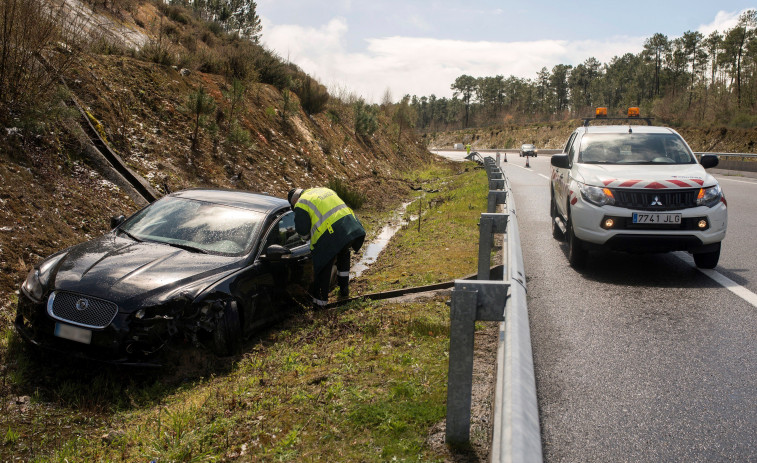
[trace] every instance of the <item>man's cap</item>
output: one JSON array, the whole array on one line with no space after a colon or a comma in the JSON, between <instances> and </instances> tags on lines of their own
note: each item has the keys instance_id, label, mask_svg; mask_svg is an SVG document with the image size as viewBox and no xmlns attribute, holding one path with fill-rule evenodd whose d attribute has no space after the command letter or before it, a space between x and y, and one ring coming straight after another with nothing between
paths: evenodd
<instances>
[{"instance_id":1,"label":"man's cap","mask_svg":"<svg viewBox=\"0 0 757 463\"><path fill-rule=\"evenodd\" d=\"M294 207L301 195L304 190L300 188L294 188L289 190L288 195L288 200L292 207Z\"/></svg>"}]
</instances>

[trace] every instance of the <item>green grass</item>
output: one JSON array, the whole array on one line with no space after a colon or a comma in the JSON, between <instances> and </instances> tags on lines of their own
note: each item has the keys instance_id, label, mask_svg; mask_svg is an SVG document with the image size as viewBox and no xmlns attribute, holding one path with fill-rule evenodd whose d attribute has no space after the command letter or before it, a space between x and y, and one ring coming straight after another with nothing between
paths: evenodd
<instances>
[{"instance_id":1,"label":"green grass","mask_svg":"<svg viewBox=\"0 0 757 463\"><path fill-rule=\"evenodd\" d=\"M406 216L415 218L398 232L383 252L380 259L363 276L358 283L362 292L370 292L432 284L450 280L474 273L477 269L478 237L478 223L481 212L485 211L488 188L485 171L481 169L470 169L471 163L467 171L459 173L448 167L432 166L428 169L410 174L409 181L423 185L423 191L407 209ZM418 212L422 214L420 228L417 218Z\"/></svg>"},{"instance_id":2,"label":"green grass","mask_svg":"<svg viewBox=\"0 0 757 463\"><path fill-rule=\"evenodd\" d=\"M16 457L24 461L348 461L441 461L447 456L434 453L426 443L432 428L445 418L449 309L443 296L415 303L354 302L340 308L315 312L295 308L292 317L245 343L243 356L225 359L181 347L171 354L172 368L157 371L113 368L55 360L30 353L11 332L3 333L0 389L5 410L0 416L0 462ZM478 218L486 203L486 176L480 169L461 173L450 169L429 168L407 179L437 193L425 193L423 218L419 235L416 221L400 232L362 283L371 288L403 285L408 286L462 276L475 270Z\"/></svg>"}]
</instances>

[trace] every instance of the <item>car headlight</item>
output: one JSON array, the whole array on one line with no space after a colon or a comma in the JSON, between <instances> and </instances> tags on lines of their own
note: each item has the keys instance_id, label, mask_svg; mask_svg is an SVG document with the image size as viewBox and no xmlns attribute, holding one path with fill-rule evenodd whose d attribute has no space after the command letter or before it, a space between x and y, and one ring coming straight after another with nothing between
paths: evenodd
<instances>
[{"instance_id":1,"label":"car headlight","mask_svg":"<svg viewBox=\"0 0 757 463\"><path fill-rule=\"evenodd\" d=\"M697 205L700 206L714 207L720 200L722 196L722 191L719 185L714 186L700 189L698 194L697 201Z\"/></svg>"},{"instance_id":2,"label":"car headlight","mask_svg":"<svg viewBox=\"0 0 757 463\"><path fill-rule=\"evenodd\" d=\"M54 272L54 269L67 254L63 253L56 256L51 257L30 271L26 279L22 285L22 290L31 298L36 301L41 301L47 289L51 276Z\"/></svg>"},{"instance_id":3,"label":"car headlight","mask_svg":"<svg viewBox=\"0 0 757 463\"><path fill-rule=\"evenodd\" d=\"M40 278L40 270L34 267L29 273L25 281L22 286L22 290L31 298L36 301L40 301L44 295L45 289L43 284Z\"/></svg>"},{"instance_id":4,"label":"car headlight","mask_svg":"<svg viewBox=\"0 0 757 463\"><path fill-rule=\"evenodd\" d=\"M598 206L613 205L615 201L612 191L610 189L587 185L581 185L580 189L582 197L587 201Z\"/></svg>"}]
</instances>

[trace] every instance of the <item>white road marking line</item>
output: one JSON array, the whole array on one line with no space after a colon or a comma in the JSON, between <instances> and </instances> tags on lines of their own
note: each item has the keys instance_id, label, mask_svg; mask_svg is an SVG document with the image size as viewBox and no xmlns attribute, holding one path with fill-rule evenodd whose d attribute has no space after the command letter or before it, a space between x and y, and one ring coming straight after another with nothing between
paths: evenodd
<instances>
[{"instance_id":1,"label":"white road marking line","mask_svg":"<svg viewBox=\"0 0 757 463\"><path fill-rule=\"evenodd\" d=\"M675 252L676 256L697 269L727 289L753 306L757 308L757 294L754 293L725 276L715 270L697 268L691 256L687 253L683 252Z\"/></svg>"},{"instance_id":2,"label":"white road marking line","mask_svg":"<svg viewBox=\"0 0 757 463\"><path fill-rule=\"evenodd\" d=\"M753 185L757 185L757 181L751 182L753 181L748 181L732 179L733 178L723 177L719 176L719 179L733 182L749 184Z\"/></svg>"},{"instance_id":3,"label":"white road marking line","mask_svg":"<svg viewBox=\"0 0 757 463\"><path fill-rule=\"evenodd\" d=\"M536 174L539 176L544 178L548 180L551 178L545 175L534 171L530 168L523 167L516 164L508 164L511 166L520 168Z\"/></svg>"}]
</instances>

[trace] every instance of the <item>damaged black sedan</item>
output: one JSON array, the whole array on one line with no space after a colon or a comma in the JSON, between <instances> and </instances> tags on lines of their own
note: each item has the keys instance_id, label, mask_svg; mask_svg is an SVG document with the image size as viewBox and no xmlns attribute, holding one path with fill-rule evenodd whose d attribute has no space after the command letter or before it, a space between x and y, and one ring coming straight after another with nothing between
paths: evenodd
<instances>
[{"instance_id":1,"label":"damaged black sedan","mask_svg":"<svg viewBox=\"0 0 757 463\"><path fill-rule=\"evenodd\" d=\"M242 339L259 327L281 317L292 304L292 298L306 293L312 280L309 243L296 233L293 214L287 201L267 195L235 191L197 189L174 193L155 202L126 219L122 216L112 219L112 231L99 238L74 246L50 256L32 270L21 288L15 325L22 337L36 346L65 352L71 355L121 364L150 364L154 354L172 340L180 340L211 349L220 356L239 352Z\"/></svg>"}]
</instances>

